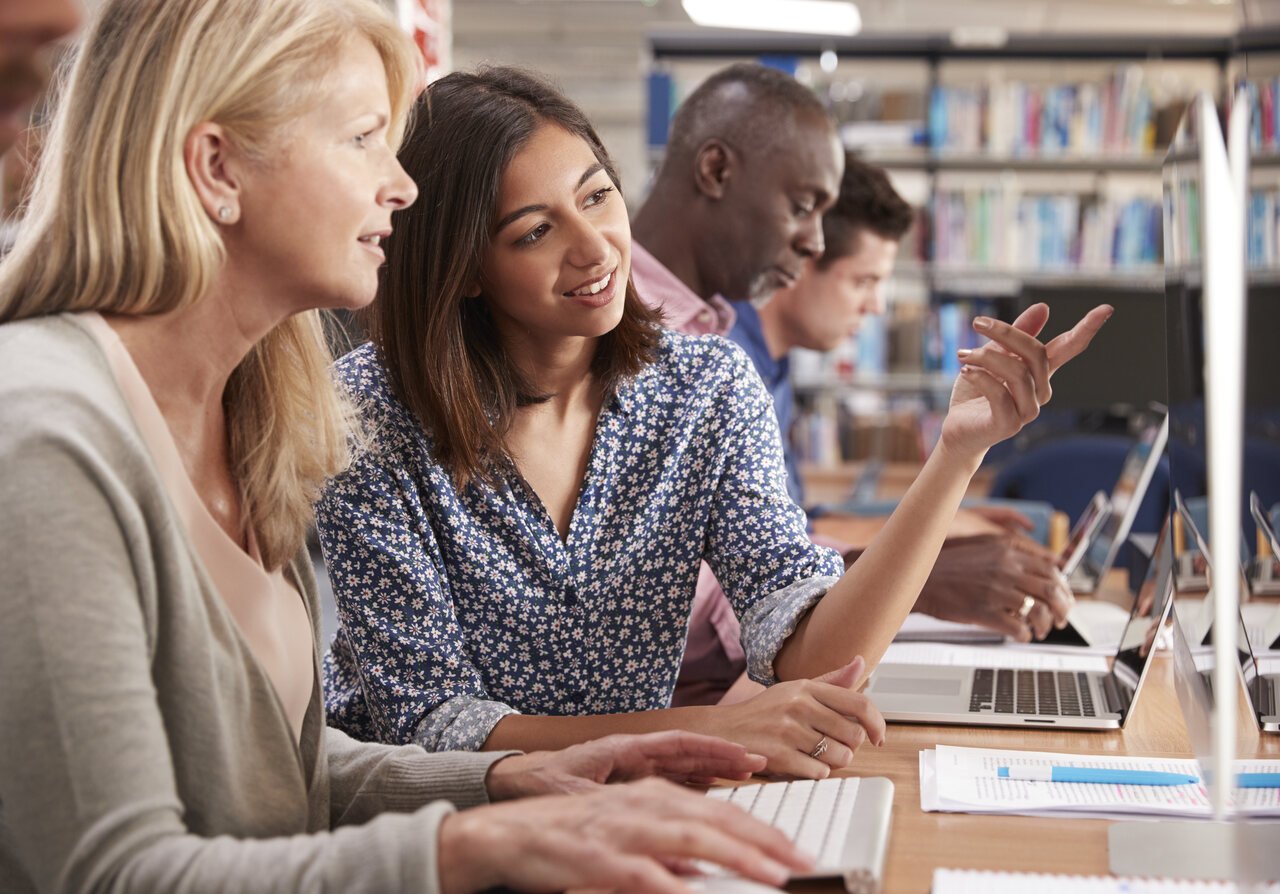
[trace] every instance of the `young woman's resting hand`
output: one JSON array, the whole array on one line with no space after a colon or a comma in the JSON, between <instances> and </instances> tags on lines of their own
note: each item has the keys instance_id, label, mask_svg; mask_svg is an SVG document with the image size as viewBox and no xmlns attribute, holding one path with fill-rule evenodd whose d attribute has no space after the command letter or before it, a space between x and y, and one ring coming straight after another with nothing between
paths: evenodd
<instances>
[{"instance_id":1,"label":"young woman's resting hand","mask_svg":"<svg viewBox=\"0 0 1280 894\"><path fill-rule=\"evenodd\" d=\"M1114 309L1103 304L1090 311L1073 328L1043 345L1036 337L1048 320L1049 310L1046 304L1036 304L1024 311L1012 325L986 317L975 318L973 328L992 341L978 349L960 352L963 369L955 384L948 413L943 425L940 446L955 457L976 467L989 447L1017 433L1024 425L1038 417L1040 407L1051 398L1050 376L1062 365L1085 350Z\"/></svg>"},{"instance_id":2,"label":"young woman's resting hand","mask_svg":"<svg viewBox=\"0 0 1280 894\"><path fill-rule=\"evenodd\" d=\"M740 809L658 779L649 779L572 795L547 796L476 808L447 817L439 830L439 876L443 894L463 894L498 886L538 892L583 888L620 889L641 894L688 894L671 870L691 867L694 861L710 861L744 877L777 886L793 872L809 869L810 862L780 832L753 818Z\"/></svg>"},{"instance_id":3,"label":"young woman's resting hand","mask_svg":"<svg viewBox=\"0 0 1280 894\"><path fill-rule=\"evenodd\" d=\"M885 734L885 721L870 699L854 689L865 671L865 661L859 656L842 668L816 678L778 683L745 701L713 708L717 733L744 745L751 751L764 755L768 762L767 773L803 778L825 779L833 770L845 767L852 763L857 748L868 739L875 745L883 744Z\"/></svg>"},{"instance_id":4,"label":"young woman's resting hand","mask_svg":"<svg viewBox=\"0 0 1280 894\"><path fill-rule=\"evenodd\" d=\"M679 730L638 735L616 734L556 751L543 751L509 757L495 763L489 770L486 785L491 800L498 801L530 796L590 791L603 785L656 776L683 783L709 784L716 779L744 780L766 768L766 758L751 753L743 745L717 738Z\"/></svg>"}]
</instances>

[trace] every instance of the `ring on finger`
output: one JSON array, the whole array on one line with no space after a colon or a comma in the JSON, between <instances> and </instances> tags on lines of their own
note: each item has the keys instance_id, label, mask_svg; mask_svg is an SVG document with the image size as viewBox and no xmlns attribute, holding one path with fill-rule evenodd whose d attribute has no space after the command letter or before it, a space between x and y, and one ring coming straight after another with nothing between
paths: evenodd
<instances>
[{"instance_id":1,"label":"ring on finger","mask_svg":"<svg viewBox=\"0 0 1280 894\"><path fill-rule=\"evenodd\" d=\"M813 749L809 752L809 756L816 759L820 758L828 749L829 745L828 737L824 735Z\"/></svg>"},{"instance_id":2,"label":"ring on finger","mask_svg":"<svg viewBox=\"0 0 1280 894\"><path fill-rule=\"evenodd\" d=\"M1025 621L1034 607L1036 600L1031 595L1025 595L1022 603L1017 613L1019 618Z\"/></svg>"}]
</instances>

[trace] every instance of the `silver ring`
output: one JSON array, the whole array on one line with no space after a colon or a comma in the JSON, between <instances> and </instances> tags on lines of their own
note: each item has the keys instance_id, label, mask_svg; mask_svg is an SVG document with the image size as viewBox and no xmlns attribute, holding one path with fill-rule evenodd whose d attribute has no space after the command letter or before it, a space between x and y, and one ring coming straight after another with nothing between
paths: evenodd
<instances>
[{"instance_id":1,"label":"silver ring","mask_svg":"<svg viewBox=\"0 0 1280 894\"><path fill-rule=\"evenodd\" d=\"M829 744L828 739L825 734L810 753L809 751L809 756L816 759L820 758L828 749Z\"/></svg>"},{"instance_id":2,"label":"silver ring","mask_svg":"<svg viewBox=\"0 0 1280 894\"><path fill-rule=\"evenodd\" d=\"M1018 613L1019 618L1025 621L1035 605L1036 600L1031 595L1025 595Z\"/></svg>"}]
</instances>

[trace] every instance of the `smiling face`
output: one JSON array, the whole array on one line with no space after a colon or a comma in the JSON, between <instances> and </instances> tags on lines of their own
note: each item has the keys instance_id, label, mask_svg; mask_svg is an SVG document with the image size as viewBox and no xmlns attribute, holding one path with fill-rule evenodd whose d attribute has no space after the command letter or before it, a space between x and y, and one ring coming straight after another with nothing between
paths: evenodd
<instances>
[{"instance_id":1,"label":"smiling face","mask_svg":"<svg viewBox=\"0 0 1280 894\"><path fill-rule=\"evenodd\" d=\"M418 189L399 164L387 140L391 114L386 73L381 57L365 38L348 41L326 75L326 87L317 106L290 126L264 162L241 157L237 165L239 220L224 229L228 265L240 281L252 283L257 294L272 296L284 314L320 307L356 309L371 303L378 288L378 269L386 260L379 242L390 234L392 213L413 203Z\"/></svg>"},{"instance_id":2,"label":"smiling face","mask_svg":"<svg viewBox=\"0 0 1280 894\"><path fill-rule=\"evenodd\" d=\"M708 281L719 281L721 294L729 300L763 299L799 280L806 260L821 255L823 248L822 215L837 199L845 155L833 127L824 116L808 114L797 117L770 152L739 158L739 165L715 211L714 237L707 249L719 273Z\"/></svg>"},{"instance_id":3,"label":"smiling face","mask_svg":"<svg viewBox=\"0 0 1280 894\"><path fill-rule=\"evenodd\" d=\"M45 45L62 37L74 30L79 24L79 9L75 0L4 0L0 5L0 154L4 153L15 141L27 124L33 102L46 83L48 75L47 68L39 58L39 52Z\"/></svg>"},{"instance_id":4,"label":"smiling face","mask_svg":"<svg viewBox=\"0 0 1280 894\"><path fill-rule=\"evenodd\" d=\"M500 180L494 235L482 261L480 290L505 341L519 338L549 345L567 338L596 338L614 329L621 319L630 263L630 227L626 209L610 177L586 141L555 124L543 123L515 155Z\"/></svg>"},{"instance_id":5,"label":"smiling face","mask_svg":"<svg viewBox=\"0 0 1280 894\"><path fill-rule=\"evenodd\" d=\"M884 314L883 283L891 275L899 244L864 228L853 238L854 252L822 263L807 262L804 275L794 287L777 292L761 312L762 316L772 316L788 347L799 347L820 351L832 350L859 330L864 316Z\"/></svg>"}]
</instances>

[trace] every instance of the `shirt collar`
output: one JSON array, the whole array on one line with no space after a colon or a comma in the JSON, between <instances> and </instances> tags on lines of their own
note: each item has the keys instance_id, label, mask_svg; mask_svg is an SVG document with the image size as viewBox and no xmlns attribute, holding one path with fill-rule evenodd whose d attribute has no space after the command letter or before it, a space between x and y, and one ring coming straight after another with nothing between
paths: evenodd
<instances>
[{"instance_id":1,"label":"shirt collar","mask_svg":"<svg viewBox=\"0 0 1280 894\"><path fill-rule=\"evenodd\" d=\"M655 257L637 242L633 241L631 261L633 280L641 297L649 306L658 308L663 312L667 328L690 334L709 334L726 335L734 323L736 313L731 303L718 294L707 300L702 299Z\"/></svg>"}]
</instances>

